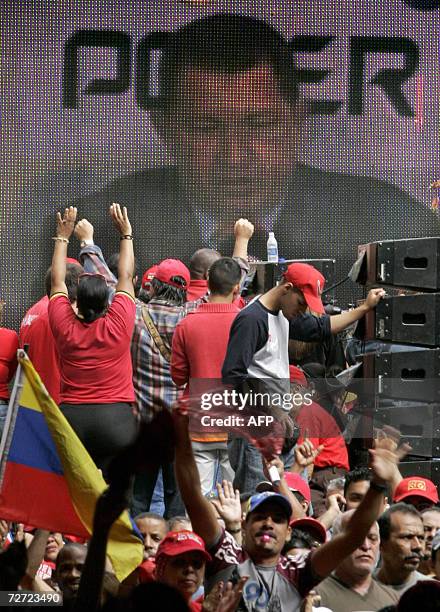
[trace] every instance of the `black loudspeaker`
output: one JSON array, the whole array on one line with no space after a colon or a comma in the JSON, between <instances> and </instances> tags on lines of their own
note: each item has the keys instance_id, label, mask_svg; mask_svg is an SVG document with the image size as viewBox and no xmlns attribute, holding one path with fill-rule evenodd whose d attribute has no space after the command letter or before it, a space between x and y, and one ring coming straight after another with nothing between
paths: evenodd
<instances>
[{"instance_id":1,"label":"black loudspeaker","mask_svg":"<svg viewBox=\"0 0 440 612\"><path fill-rule=\"evenodd\" d=\"M375 335L377 339L407 344L430 346L440 346L440 294L435 294L419 294L415 295L386 297L380 301L375 310Z\"/></svg>"},{"instance_id":2,"label":"black loudspeaker","mask_svg":"<svg viewBox=\"0 0 440 612\"><path fill-rule=\"evenodd\" d=\"M440 488L440 460L426 461L421 461L416 458L411 456L405 458L405 461L399 463L399 469L403 477L416 476L427 478L433 481L436 486Z\"/></svg>"},{"instance_id":3,"label":"black loudspeaker","mask_svg":"<svg viewBox=\"0 0 440 612\"><path fill-rule=\"evenodd\" d=\"M378 430L386 426L391 426L399 431L403 441L408 442L412 449L410 453L414 456L430 458L440 456L440 404L436 403L426 404L419 402L409 402L401 400L393 400L388 406L386 402L380 402L373 412L373 427Z\"/></svg>"},{"instance_id":4,"label":"black loudspeaker","mask_svg":"<svg viewBox=\"0 0 440 612\"><path fill-rule=\"evenodd\" d=\"M424 238L384 241L358 246L358 255L365 254L360 271L357 277L357 282L364 284L386 285L428 291L440 291L440 238L430 237Z\"/></svg>"},{"instance_id":5,"label":"black loudspeaker","mask_svg":"<svg viewBox=\"0 0 440 612\"><path fill-rule=\"evenodd\" d=\"M430 349L414 350L406 352L372 353L363 356L364 376L370 380L370 392L380 397L385 397L418 401L431 402L440 401L440 349Z\"/></svg>"},{"instance_id":6,"label":"black loudspeaker","mask_svg":"<svg viewBox=\"0 0 440 612\"><path fill-rule=\"evenodd\" d=\"M264 293L275 286L281 278L283 273L289 264L296 262L305 263L311 265L321 272L325 279L325 284L324 288L332 286L335 282L335 259L290 259L281 263L261 262L251 262L250 265L251 272L255 271L253 282L248 292L253 295ZM334 292L327 292L323 298L325 303L333 302L334 296Z\"/></svg>"}]
</instances>

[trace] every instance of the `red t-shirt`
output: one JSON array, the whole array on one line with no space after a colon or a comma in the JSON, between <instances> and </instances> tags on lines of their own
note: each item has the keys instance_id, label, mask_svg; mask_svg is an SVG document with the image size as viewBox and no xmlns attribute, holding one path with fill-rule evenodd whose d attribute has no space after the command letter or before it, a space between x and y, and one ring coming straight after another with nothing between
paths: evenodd
<instances>
[{"instance_id":1,"label":"red t-shirt","mask_svg":"<svg viewBox=\"0 0 440 612\"><path fill-rule=\"evenodd\" d=\"M308 438L316 448L320 445L325 445L320 454L315 459L314 466L318 468L329 467L339 467L343 469L350 470L349 465L347 449L345 442L335 419L323 408L317 403L313 402L310 406L303 405L300 410L296 420L301 432L301 436L304 436L306 431ZM301 444L304 438L300 437L297 444Z\"/></svg>"},{"instance_id":2,"label":"red t-shirt","mask_svg":"<svg viewBox=\"0 0 440 612\"><path fill-rule=\"evenodd\" d=\"M19 339L20 347L23 348L27 343L28 347L27 353L35 368L42 380L47 390L56 403L59 404L60 400L60 376L58 358L54 338L49 323L48 312L49 298L45 296L30 308L26 313L21 324L19 332Z\"/></svg>"},{"instance_id":3,"label":"red t-shirt","mask_svg":"<svg viewBox=\"0 0 440 612\"><path fill-rule=\"evenodd\" d=\"M9 393L8 384L14 375L17 367L18 334L15 331L4 328L0 328L0 399L7 400L9 399Z\"/></svg>"},{"instance_id":4,"label":"red t-shirt","mask_svg":"<svg viewBox=\"0 0 440 612\"><path fill-rule=\"evenodd\" d=\"M110 307L105 315L90 323L83 322L75 315L66 294L56 294L51 298L48 311L50 324L60 359L61 388L60 403L81 404L102 404L122 402L134 402L135 398L132 379L132 365L130 351L130 343L134 325L136 308L134 300L125 292L117 292Z\"/></svg>"}]
</instances>

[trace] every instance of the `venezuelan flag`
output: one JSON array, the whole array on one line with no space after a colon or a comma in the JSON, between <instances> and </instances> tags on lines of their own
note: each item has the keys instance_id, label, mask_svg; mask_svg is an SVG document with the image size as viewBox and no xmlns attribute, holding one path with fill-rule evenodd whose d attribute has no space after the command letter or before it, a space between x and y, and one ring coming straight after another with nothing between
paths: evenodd
<instances>
[{"instance_id":1,"label":"venezuelan flag","mask_svg":"<svg viewBox=\"0 0 440 612\"><path fill-rule=\"evenodd\" d=\"M97 499L107 486L101 474L72 428L46 390L41 380L24 351L19 351L19 370L11 397L11 401L0 447L1 456L0 469L0 518L32 525L36 527L89 538L92 532L94 510ZM113 524L110 534L107 551L117 577L122 582L143 560L143 543L127 511Z\"/></svg>"}]
</instances>

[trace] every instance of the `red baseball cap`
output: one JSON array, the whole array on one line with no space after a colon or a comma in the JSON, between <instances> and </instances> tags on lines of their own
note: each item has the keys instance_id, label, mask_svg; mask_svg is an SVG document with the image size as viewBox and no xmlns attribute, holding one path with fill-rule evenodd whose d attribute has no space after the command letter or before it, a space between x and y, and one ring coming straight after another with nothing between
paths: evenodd
<instances>
[{"instance_id":1,"label":"red baseball cap","mask_svg":"<svg viewBox=\"0 0 440 612\"><path fill-rule=\"evenodd\" d=\"M192 551L200 552L206 561L211 561L212 558L206 550L204 542L197 534L191 531L184 530L176 532L169 532L159 545L156 555L156 562L159 562L161 556L168 556L172 557Z\"/></svg>"},{"instance_id":2,"label":"red baseball cap","mask_svg":"<svg viewBox=\"0 0 440 612\"><path fill-rule=\"evenodd\" d=\"M325 279L321 273L315 268L308 264L297 262L289 265L283 276L286 281L290 282L297 288L302 291L307 304L310 309L315 312L321 314L325 312L321 297L320 297L324 287Z\"/></svg>"},{"instance_id":3,"label":"red baseball cap","mask_svg":"<svg viewBox=\"0 0 440 612\"><path fill-rule=\"evenodd\" d=\"M417 496L427 499L435 504L439 502L438 492L435 484L430 480L425 478L414 476L410 476L402 480L396 488L393 498L393 502L399 502L410 496Z\"/></svg>"},{"instance_id":4,"label":"red baseball cap","mask_svg":"<svg viewBox=\"0 0 440 612\"><path fill-rule=\"evenodd\" d=\"M290 522L290 527L292 528L299 529L308 533L317 541L321 543L325 543L327 539L327 532L323 524L317 520L313 518L309 517L303 517L305 518L296 519Z\"/></svg>"},{"instance_id":5,"label":"red baseball cap","mask_svg":"<svg viewBox=\"0 0 440 612\"><path fill-rule=\"evenodd\" d=\"M150 284L152 279L156 276L158 266L159 265L155 264L154 265L147 269L144 273L142 279L141 285L143 289L148 289L148 285Z\"/></svg>"},{"instance_id":6,"label":"red baseball cap","mask_svg":"<svg viewBox=\"0 0 440 612\"><path fill-rule=\"evenodd\" d=\"M67 257L66 258L66 264L71 264L76 265L82 267L81 263L76 259L75 258Z\"/></svg>"},{"instance_id":7,"label":"red baseball cap","mask_svg":"<svg viewBox=\"0 0 440 612\"><path fill-rule=\"evenodd\" d=\"M190 274L188 269L183 262L177 259L165 259L158 264L155 276L156 279L162 282L178 288L186 288L190 282ZM183 278L185 282L184 286L174 282L171 279L175 276L179 276Z\"/></svg>"},{"instance_id":8,"label":"red baseball cap","mask_svg":"<svg viewBox=\"0 0 440 612\"><path fill-rule=\"evenodd\" d=\"M308 503L311 503L311 495L310 488L307 482L298 474L291 472L284 472L284 478L289 489L295 492L299 492L304 498Z\"/></svg>"}]
</instances>

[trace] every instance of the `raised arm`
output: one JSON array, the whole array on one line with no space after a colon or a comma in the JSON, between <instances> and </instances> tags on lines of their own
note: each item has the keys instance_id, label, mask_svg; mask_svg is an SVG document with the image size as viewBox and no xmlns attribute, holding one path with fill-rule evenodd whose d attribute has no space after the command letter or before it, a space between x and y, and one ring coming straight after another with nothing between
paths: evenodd
<instances>
[{"instance_id":1,"label":"raised arm","mask_svg":"<svg viewBox=\"0 0 440 612\"><path fill-rule=\"evenodd\" d=\"M66 257L69 240L73 232L77 214L77 208L72 206L65 209L63 216L58 212L56 217L57 225L56 234L54 238L55 243L52 261L51 272L51 296L57 293L68 293L65 282L66 272Z\"/></svg>"},{"instance_id":2,"label":"raised arm","mask_svg":"<svg viewBox=\"0 0 440 612\"><path fill-rule=\"evenodd\" d=\"M119 204L115 203L110 206L110 213L114 223L120 235L120 252L118 268L118 282L116 286L116 291L123 291L135 298L133 285L134 267L134 256L132 230L128 216L126 207L121 208Z\"/></svg>"},{"instance_id":3,"label":"raised arm","mask_svg":"<svg viewBox=\"0 0 440 612\"><path fill-rule=\"evenodd\" d=\"M336 334L348 327L348 326L362 318L368 311L376 307L380 300L385 294L384 289L378 288L370 290L364 303L358 307L352 310L344 312L338 315L330 316L330 325L332 334Z\"/></svg>"},{"instance_id":4,"label":"raised arm","mask_svg":"<svg viewBox=\"0 0 440 612\"><path fill-rule=\"evenodd\" d=\"M317 575L324 578L334 570L345 558L362 545L369 530L373 524L379 517L383 510L385 492L388 488L388 484L395 476L396 466L399 461L409 450L408 445L403 444L400 449L393 451L386 441L377 441L375 450L370 450L371 462L373 477L368 491L364 499L356 510L349 522L345 531L338 535L315 551L312 558L312 566Z\"/></svg>"},{"instance_id":5,"label":"raised arm","mask_svg":"<svg viewBox=\"0 0 440 612\"><path fill-rule=\"evenodd\" d=\"M175 457L175 467L177 483L194 531L203 539L208 548L217 542L221 534L221 528L218 523L214 509L210 502L206 499L202 493L199 474L193 453L188 428L188 418L178 409L173 412L175 427L176 442Z\"/></svg>"},{"instance_id":6,"label":"raised arm","mask_svg":"<svg viewBox=\"0 0 440 612\"><path fill-rule=\"evenodd\" d=\"M237 220L234 227L235 242L232 256L241 258L247 261L248 255L248 243L254 232L254 227L252 223L246 219L242 219Z\"/></svg>"},{"instance_id":7,"label":"raised arm","mask_svg":"<svg viewBox=\"0 0 440 612\"><path fill-rule=\"evenodd\" d=\"M85 272L102 274L105 278L108 286L114 290L117 283L117 279L109 269L99 246L94 243L94 226L86 219L84 218L77 222L74 232L75 237L79 240L81 248L79 259L84 268Z\"/></svg>"}]
</instances>

